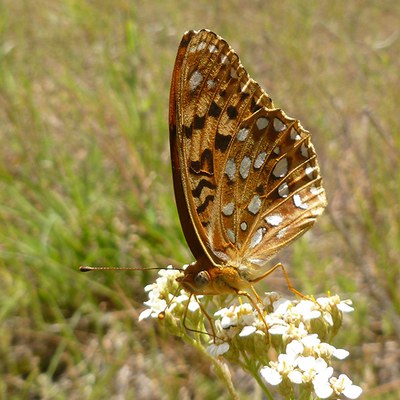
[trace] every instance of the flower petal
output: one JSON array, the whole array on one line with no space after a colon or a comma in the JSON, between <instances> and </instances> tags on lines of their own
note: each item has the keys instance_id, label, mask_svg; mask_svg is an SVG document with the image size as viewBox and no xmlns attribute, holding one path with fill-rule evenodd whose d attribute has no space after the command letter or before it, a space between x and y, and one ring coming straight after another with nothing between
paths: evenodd
<instances>
[{"instance_id":1,"label":"flower petal","mask_svg":"<svg viewBox=\"0 0 400 400\"><path fill-rule=\"evenodd\" d=\"M301 355L304 349L304 346L300 341L296 340L291 341L286 347L286 353L293 358L299 356L297 355Z\"/></svg>"},{"instance_id":2,"label":"flower petal","mask_svg":"<svg viewBox=\"0 0 400 400\"><path fill-rule=\"evenodd\" d=\"M148 318L152 314L153 310L149 308L150 309L145 309L145 310L141 312L138 318L139 322L143 320L144 319Z\"/></svg>"},{"instance_id":3,"label":"flower petal","mask_svg":"<svg viewBox=\"0 0 400 400\"><path fill-rule=\"evenodd\" d=\"M341 301L337 306L338 309L343 312L346 313L354 311L354 309L351 305L350 306L351 302L350 300L343 300L345 301Z\"/></svg>"},{"instance_id":4,"label":"flower petal","mask_svg":"<svg viewBox=\"0 0 400 400\"><path fill-rule=\"evenodd\" d=\"M362 392L362 388L356 385L349 385L351 386L347 386L344 390L343 393L346 397L350 399L354 399L358 398L361 394Z\"/></svg>"},{"instance_id":5,"label":"flower petal","mask_svg":"<svg viewBox=\"0 0 400 400\"><path fill-rule=\"evenodd\" d=\"M310 356L302 356L298 358L298 364L299 368L303 371L307 371L315 368L316 360L314 357Z\"/></svg>"},{"instance_id":6,"label":"flower petal","mask_svg":"<svg viewBox=\"0 0 400 400\"><path fill-rule=\"evenodd\" d=\"M192 312L194 312L201 308L200 307L199 303L196 301L191 301L188 305L188 310Z\"/></svg>"},{"instance_id":7,"label":"flower petal","mask_svg":"<svg viewBox=\"0 0 400 400\"><path fill-rule=\"evenodd\" d=\"M256 327L252 326L245 326L239 334L240 337L243 337L248 336L254 333L257 329Z\"/></svg>"},{"instance_id":8,"label":"flower petal","mask_svg":"<svg viewBox=\"0 0 400 400\"><path fill-rule=\"evenodd\" d=\"M216 357L225 353L230 349L229 343L224 342L224 343L218 345L213 343L207 347L207 352L215 357Z\"/></svg>"},{"instance_id":9,"label":"flower petal","mask_svg":"<svg viewBox=\"0 0 400 400\"><path fill-rule=\"evenodd\" d=\"M301 384L302 382L302 378L303 374L298 370L294 370L290 372L289 371L288 377L291 382L297 384Z\"/></svg>"},{"instance_id":10,"label":"flower petal","mask_svg":"<svg viewBox=\"0 0 400 400\"><path fill-rule=\"evenodd\" d=\"M333 394L333 390L331 386L330 386L328 382L317 382L319 383L314 383L314 390L316 394L319 398L324 399L328 398Z\"/></svg>"},{"instance_id":11,"label":"flower petal","mask_svg":"<svg viewBox=\"0 0 400 400\"><path fill-rule=\"evenodd\" d=\"M333 353L333 356L338 359L341 360L345 359L349 354L349 352L347 350L343 349L335 349Z\"/></svg>"},{"instance_id":12,"label":"flower petal","mask_svg":"<svg viewBox=\"0 0 400 400\"><path fill-rule=\"evenodd\" d=\"M264 367L260 369L260 374L263 379L268 383L275 386L276 385L280 384L282 381L282 377L277 370L267 366Z\"/></svg>"},{"instance_id":13,"label":"flower petal","mask_svg":"<svg viewBox=\"0 0 400 400\"><path fill-rule=\"evenodd\" d=\"M284 314L285 314L289 306L292 304L290 300L282 298L273 303L274 310L274 313L283 315Z\"/></svg>"},{"instance_id":14,"label":"flower petal","mask_svg":"<svg viewBox=\"0 0 400 400\"><path fill-rule=\"evenodd\" d=\"M282 335L286 333L288 329L288 326L286 325L275 325L269 327L268 332L271 335Z\"/></svg>"}]
</instances>

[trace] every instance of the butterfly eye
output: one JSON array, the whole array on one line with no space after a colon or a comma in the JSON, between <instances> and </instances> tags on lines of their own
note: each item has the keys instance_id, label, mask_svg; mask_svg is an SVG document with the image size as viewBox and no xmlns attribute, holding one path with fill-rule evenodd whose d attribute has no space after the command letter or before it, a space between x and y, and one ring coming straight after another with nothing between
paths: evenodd
<instances>
[{"instance_id":1,"label":"butterfly eye","mask_svg":"<svg viewBox=\"0 0 400 400\"><path fill-rule=\"evenodd\" d=\"M205 287L210 281L210 277L207 271L200 271L199 274L198 272L194 278L194 282L196 286L197 290L198 289Z\"/></svg>"}]
</instances>

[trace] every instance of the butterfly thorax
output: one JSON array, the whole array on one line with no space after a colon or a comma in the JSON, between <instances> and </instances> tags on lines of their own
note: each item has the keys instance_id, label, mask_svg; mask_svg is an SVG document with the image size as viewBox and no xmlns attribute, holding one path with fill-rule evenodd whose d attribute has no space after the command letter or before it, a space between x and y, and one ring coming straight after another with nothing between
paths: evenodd
<instances>
[{"instance_id":1,"label":"butterfly thorax","mask_svg":"<svg viewBox=\"0 0 400 400\"><path fill-rule=\"evenodd\" d=\"M178 280L184 289L190 293L195 294L209 295L228 294L235 294L252 284L245 278L246 274L246 268L241 268L234 265L215 266L207 259L200 259L187 267L182 277L178 278Z\"/></svg>"}]
</instances>

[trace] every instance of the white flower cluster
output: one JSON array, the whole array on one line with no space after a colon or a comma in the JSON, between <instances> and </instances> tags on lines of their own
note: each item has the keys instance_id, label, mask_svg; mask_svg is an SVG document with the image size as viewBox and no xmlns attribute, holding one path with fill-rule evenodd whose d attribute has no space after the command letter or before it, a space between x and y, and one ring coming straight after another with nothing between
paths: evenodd
<instances>
[{"instance_id":1,"label":"white flower cluster","mask_svg":"<svg viewBox=\"0 0 400 400\"><path fill-rule=\"evenodd\" d=\"M282 394L288 398L297 391L312 390L321 399L338 399L342 395L350 399L357 399L363 390L343 374L335 378L332 359L342 360L350 354L345 350L336 348L327 342L335 335L341 326L343 313L354 311L350 300L341 301L338 296L322 297L315 300L305 299L291 301L281 297L276 292L267 293L261 304L244 303L217 310L214 315L211 337L212 341L207 348L208 353L216 358L222 356L226 359L241 365L254 376L258 373L266 383L278 387ZM190 326L194 332L204 332L204 316L197 299L202 296L190 296L180 288L176 279L182 272L171 268L160 271L156 282L145 287L150 299L144 303L148 308L140 314L139 321L149 317L162 319L159 315L166 316L173 333L185 337L185 327Z\"/></svg>"},{"instance_id":2,"label":"white flower cluster","mask_svg":"<svg viewBox=\"0 0 400 400\"><path fill-rule=\"evenodd\" d=\"M322 341L319 337L330 337L336 325L340 325L343 312L352 312L351 301L340 301L339 296L324 297L313 300L304 299L292 301L282 298L276 293L267 293L264 302L263 314L264 322L260 316L260 309L256 310L248 303L219 310L215 315L221 319L216 322L216 327L221 327L225 334L218 328L217 341L209 346L208 351L215 356L227 353L230 349L226 338L230 338L231 346L245 346L248 354L250 348L254 347L258 350L252 357L257 358L261 365L265 360L259 346L249 346L248 342L240 344L232 340L236 335L240 338L247 337L254 334L264 335L268 332L272 346L279 354L276 361L269 361L260 368L259 373L264 380L271 385L280 385L284 388L293 387L293 384L300 385L312 384L316 395L321 399L336 398L342 394L348 398L355 399L359 397L362 391L360 387L352 384L351 380L345 375L341 375L337 378L333 377L334 370L331 365L332 357L341 360L347 357L349 353L345 350L336 348L328 343Z\"/></svg>"},{"instance_id":3,"label":"white flower cluster","mask_svg":"<svg viewBox=\"0 0 400 400\"><path fill-rule=\"evenodd\" d=\"M269 366L261 368L260 373L264 380L272 385L280 385L284 380L288 380L292 383L298 385L312 383L315 392L318 397L322 399L330 398L333 394L335 399L342 394L351 399L355 399L359 397L362 391L360 387L352 384L352 382L346 375L342 374L338 378L332 377L334 370L328 364L323 357L313 355L307 356L303 355L307 352L307 347L302 343L307 342L310 347L313 340L308 341L306 336L306 340L300 341L294 340L287 345L286 353L278 355L278 361L270 361ZM333 348L332 355L338 352L333 346L321 342L317 339L313 341L317 349L319 345ZM339 352L345 352L344 350L340 350Z\"/></svg>"},{"instance_id":4,"label":"white flower cluster","mask_svg":"<svg viewBox=\"0 0 400 400\"><path fill-rule=\"evenodd\" d=\"M181 270L173 269L171 265L165 269L161 269L158 273L159 276L154 283L147 285L144 290L148 293L149 300L144 303L148 308L141 312L139 316L139 321L150 317L155 318L160 318L160 316L167 311L171 313L178 307L182 311L186 306L188 310L193 312L199 310L200 307L197 301L192 296L190 303L186 305L189 297L185 291L179 288L179 285L176 279L182 274Z\"/></svg>"}]
</instances>

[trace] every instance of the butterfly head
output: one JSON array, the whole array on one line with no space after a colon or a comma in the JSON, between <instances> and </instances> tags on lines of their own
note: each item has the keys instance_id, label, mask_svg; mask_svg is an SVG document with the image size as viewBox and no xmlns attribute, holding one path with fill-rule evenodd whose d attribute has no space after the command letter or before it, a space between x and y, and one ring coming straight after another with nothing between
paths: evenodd
<instances>
[{"instance_id":1,"label":"butterfly head","mask_svg":"<svg viewBox=\"0 0 400 400\"><path fill-rule=\"evenodd\" d=\"M177 280L187 292L194 294L203 294L207 289L210 283L211 278L209 272L205 270L200 271L186 272L185 274L177 279Z\"/></svg>"},{"instance_id":2,"label":"butterfly head","mask_svg":"<svg viewBox=\"0 0 400 400\"><path fill-rule=\"evenodd\" d=\"M188 266L183 275L177 279L184 289L191 294L204 295L235 294L239 291L249 286L250 282L243 278L236 267L224 265L225 266L215 266L208 260L201 259Z\"/></svg>"}]
</instances>

